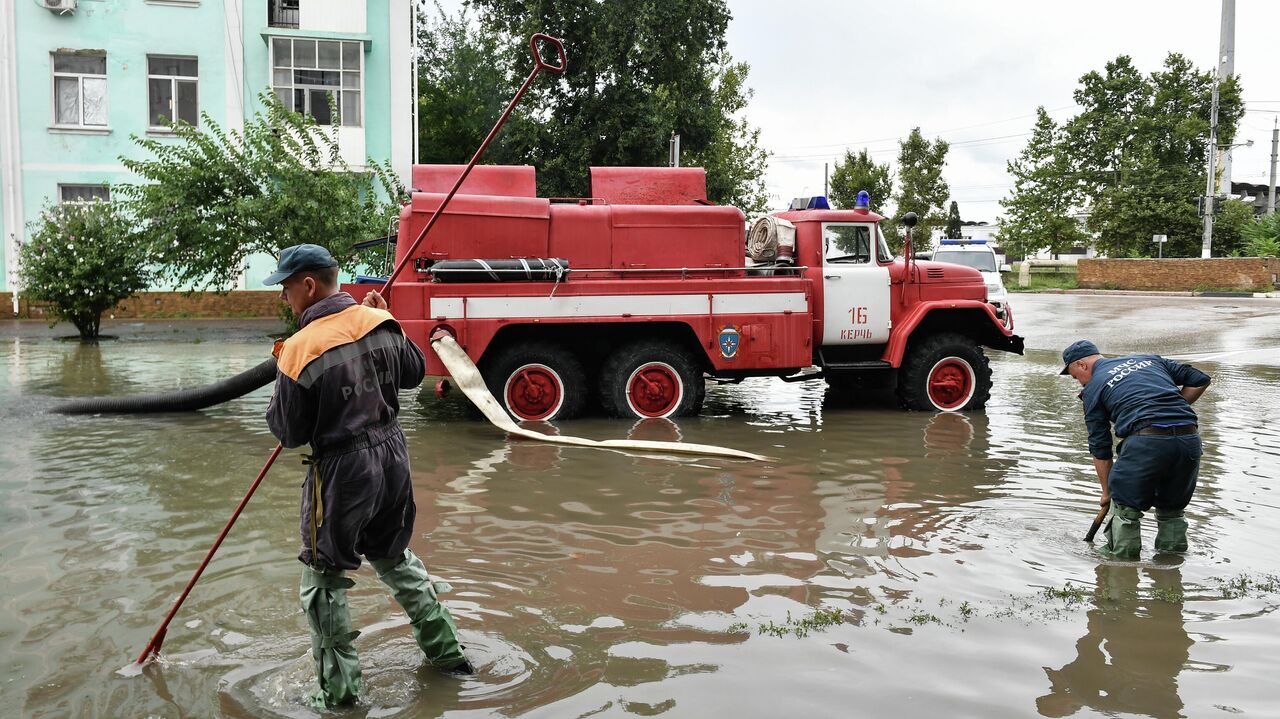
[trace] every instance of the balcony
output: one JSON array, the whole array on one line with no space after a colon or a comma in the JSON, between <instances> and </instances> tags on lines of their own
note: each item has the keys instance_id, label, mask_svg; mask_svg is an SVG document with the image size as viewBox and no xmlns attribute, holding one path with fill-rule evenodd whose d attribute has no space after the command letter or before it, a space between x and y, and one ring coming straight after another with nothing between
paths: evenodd
<instances>
[{"instance_id":1,"label":"balcony","mask_svg":"<svg viewBox=\"0 0 1280 719\"><path fill-rule=\"evenodd\" d=\"M298 29L300 25L300 0L268 0L268 27L279 28Z\"/></svg>"}]
</instances>

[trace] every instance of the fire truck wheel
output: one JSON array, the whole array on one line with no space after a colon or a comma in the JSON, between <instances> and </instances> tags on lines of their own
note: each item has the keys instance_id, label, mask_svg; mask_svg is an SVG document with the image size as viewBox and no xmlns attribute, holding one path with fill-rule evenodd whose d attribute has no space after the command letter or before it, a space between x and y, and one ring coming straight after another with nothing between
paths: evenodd
<instances>
[{"instance_id":1,"label":"fire truck wheel","mask_svg":"<svg viewBox=\"0 0 1280 719\"><path fill-rule=\"evenodd\" d=\"M601 368L599 390L600 400L605 411L612 416L626 418L669 418L696 414L701 410L705 389L702 372L691 353L675 344L661 341L642 341L621 348L608 357Z\"/></svg>"},{"instance_id":2,"label":"fire truck wheel","mask_svg":"<svg viewBox=\"0 0 1280 719\"><path fill-rule=\"evenodd\" d=\"M942 333L925 337L908 350L908 354L899 371L898 396L900 404L906 409L929 411L957 411L982 409L989 398L992 385L988 360L978 345L964 336L951 333Z\"/></svg>"},{"instance_id":3,"label":"fire truck wheel","mask_svg":"<svg viewBox=\"0 0 1280 719\"><path fill-rule=\"evenodd\" d=\"M487 387L503 407L517 420L560 420L573 418L581 414L586 402L588 389L586 375L578 358L566 349L553 343L535 342L508 347L482 370Z\"/></svg>"}]
</instances>

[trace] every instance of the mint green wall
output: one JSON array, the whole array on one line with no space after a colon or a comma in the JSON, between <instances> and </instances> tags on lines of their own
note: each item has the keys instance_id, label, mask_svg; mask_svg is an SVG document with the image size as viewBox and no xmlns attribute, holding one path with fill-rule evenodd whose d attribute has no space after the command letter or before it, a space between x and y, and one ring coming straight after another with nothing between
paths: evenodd
<instances>
[{"instance_id":1,"label":"mint green wall","mask_svg":"<svg viewBox=\"0 0 1280 719\"><path fill-rule=\"evenodd\" d=\"M150 4L140 0L82 0L73 14L57 15L30 1L16 4L19 117L24 214L28 225L37 220L45 204L57 202L59 184L110 184L131 181L132 175L120 164L119 156L144 157L129 136L148 133L147 54L194 56L199 59L199 107L220 122L225 121L226 93L223 7L220 0L206 0L196 7L176 7ZM49 130L53 120L51 51L98 49L106 52L108 125L106 134Z\"/></svg>"},{"instance_id":2,"label":"mint green wall","mask_svg":"<svg viewBox=\"0 0 1280 719\"><path fill-rule=\"evenodd\" d=\"M74 14L60 16L40 7L34 0L16 0L18 92L24 214L29 227L47 203L57 202L57 184L113 184L135 180L120 163L119 156L144 157L129 136L147 134L147 54L194 56L199 59L199 107L221 125L228 126L227 109L227 28L223 0L203 0L195 7L174 7L137 0L81 0ZM241 29L233 35L243 36L243 108L248 117L262 108L255 95L270 86L268 42L263 34L364 40L365 46L363 113L366 155L381 161L390 159L389 8L385 0L367 0L367 31L364 35L267 28L267 0L243 0ZM71 133L49 130L53 121L51 51L61 49L104 49L107 58L108 134ZM274 258L258 255L251 259L245 282L248 289L262 289L261 281L274 267ZM0 288L7 289L2 259L0 254ZM153 289L173 289L161 284Z\"/></svg>"}]
</instances>

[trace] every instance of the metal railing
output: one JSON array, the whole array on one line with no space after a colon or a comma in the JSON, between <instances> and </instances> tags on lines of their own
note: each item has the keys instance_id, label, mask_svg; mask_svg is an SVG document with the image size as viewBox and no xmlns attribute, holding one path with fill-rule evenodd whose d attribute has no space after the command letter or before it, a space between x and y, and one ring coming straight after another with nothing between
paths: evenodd
<instances>
[{"instance_id":1,"label":"metal railing","mask_svg":"<svg viewBox=\"0 0 1280 719\"><path fill-rule=\"evenodd\" d=\"M268 27L299 29L300 0L268 0Z\"/></svg>"}]
</instances>

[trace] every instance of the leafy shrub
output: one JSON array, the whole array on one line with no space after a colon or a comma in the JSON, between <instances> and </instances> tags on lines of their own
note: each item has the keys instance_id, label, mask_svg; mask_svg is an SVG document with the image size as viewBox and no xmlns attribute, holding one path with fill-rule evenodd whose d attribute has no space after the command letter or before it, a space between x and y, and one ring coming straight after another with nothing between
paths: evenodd
<instances>
[{"instance_id":1,"label":"leafy shrub","mask_svg":"<svg viewBox=\"0 0 1280 719\"><path fill-rule=\"evenodd\" d=\"M20 244L20 275L23 291L29 299L50 303L56 320L67 320L76 327L83 341L98 338L101 313L149 285L146 251L138 241L132 220L123 214L119 205L111 202L97 202L89 204L66 204L46 208L34 225L31 241Z\"/></svg>"},{"instance_id":2,"label":"leafy shrub","mask_svg":"<svg viewBox=\"0 0 1280 719\"><path fill-rule=\"evenodd\" d=\"M1280 256L1280 213L1264 217L1243 227L1241 231L1244 242L1244 255L1255 257Z\"/></svg>"},{"instance_id":3,"label":"leafy shrub","mask_svg":"<svg viewBox=\"0 0 1280 719\"><path fill-rule=\"evenodd\" d=\"M369 160L365 168L351 168L339 152L338 125L320 126L311 116L292 112L271 92L257 96L264 108L237 131L228 131L204 113L199 128L180 122L171 126L173 139L133 137L134 143L151 154L143 159L121 158L124 165L142 181L117 187L140 223L139 232L166 280L197 290L224 291L238 279L248 257L259 252L277 256L282 248L304 242L325 246L345 269L380 259L382 249L356 250L354 243L389 234L409 194L389 164Z\"/></svg>"}]
</instances>

